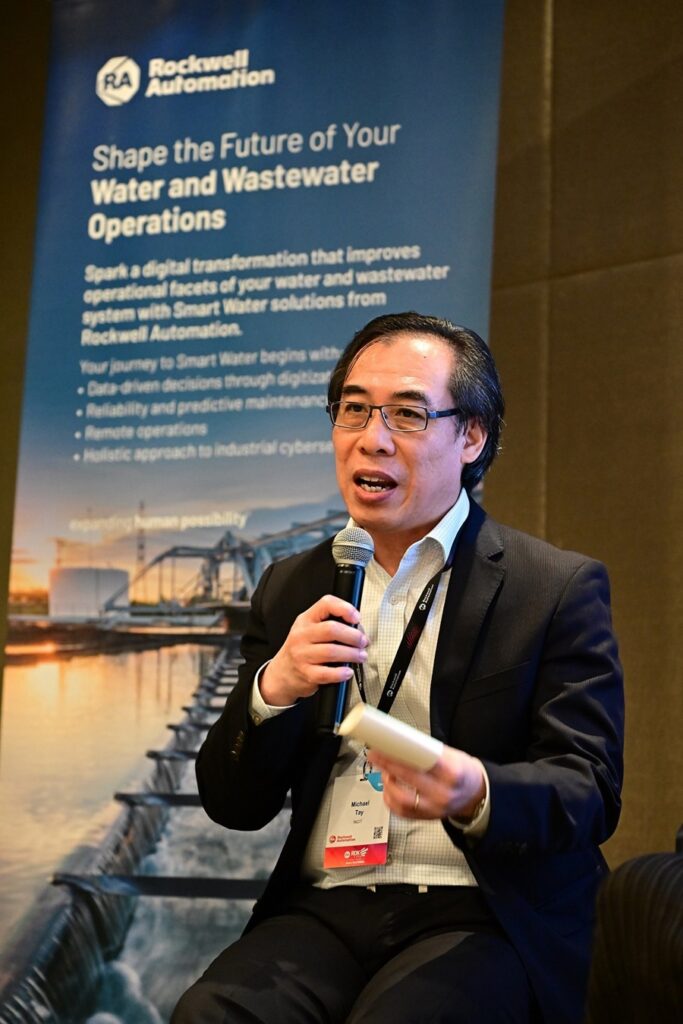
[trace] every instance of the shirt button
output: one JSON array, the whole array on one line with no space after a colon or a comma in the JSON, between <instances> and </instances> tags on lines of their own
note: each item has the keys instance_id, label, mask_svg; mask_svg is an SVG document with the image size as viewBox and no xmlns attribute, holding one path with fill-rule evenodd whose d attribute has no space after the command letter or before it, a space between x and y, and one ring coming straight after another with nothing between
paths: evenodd
<instances>
[{"instance_id":1,"label":"shirt button","mask_svg":"<svg viewBox=\"0 0 683 1024\"><path fill-rule=\"evenodd\" d=\"M393 858L391 853L388 853L386 859L386 863L388 864L392 863Z\"/></svg>"}]
</instances>

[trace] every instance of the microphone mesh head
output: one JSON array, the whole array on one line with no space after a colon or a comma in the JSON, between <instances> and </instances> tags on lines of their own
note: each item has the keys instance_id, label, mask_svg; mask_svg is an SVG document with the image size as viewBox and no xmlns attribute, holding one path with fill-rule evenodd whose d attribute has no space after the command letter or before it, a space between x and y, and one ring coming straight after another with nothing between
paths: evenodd
<instances>
[{"instance_id":1,"label":"microphone mesh head","mask_svg":"<svg viewBox=\"0 0 683 1024\"><path fill-rule=\"evenodd\" d=\"M360 527L346 527L335 536L332 546L333 559L337 565L348 564L360 565L364 568L374 555L374 543L369 533Z\"/></svg>"}]
</instances>

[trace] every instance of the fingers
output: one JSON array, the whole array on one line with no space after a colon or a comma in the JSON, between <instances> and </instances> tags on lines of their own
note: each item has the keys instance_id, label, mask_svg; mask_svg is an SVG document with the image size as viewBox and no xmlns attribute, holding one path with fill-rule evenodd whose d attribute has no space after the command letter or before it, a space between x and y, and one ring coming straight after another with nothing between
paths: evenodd
<instances>
[{"instance_id":1,"label":"fingers","mask_svg":"<svg viewBox=\"0 0 683 1024\"><path fill-rule=\"evenodd\" d=\"M299 617L321 622L333 618L341 619L353 626L357 626L360 622L360 613L354 606L340 598L333 595L326 595L321 598Z\"/></svg>"},{"instance_id":2,"label":"fingers","mask_svg":"<svg viewBox=\"0 0 683 1024\"><path fill-rule=\"evenodd\" d=\"M446 747L442 756L430 771L420 772L372 750L368 752L368 759L382 771L384 799L390 811L403 817L424 820L459 816L478 803L485 790L483 771L479 762L462 751Z\"/></svg>"},{"instance_id":3,"label":"fingers","mask_svg":"<svg viewBox=\"0 0 683 1024\"><path fill-rule=\"evenodd\" d=\"M451 795L449 787L428 772L422 773L410 772L409 778L401 773L395 774L385 768L382 771L384 800L391 811L402 817L421 820L440 819L447 816ZM375 766L374 755L370 752L369 758Z\"/></svg>"},{"instance_id":4,"label":"fingers","mask_svg":"<svg viewBox=\"0 0 683 1024\"><path fill-rule=\"evenodd\" d=\"M322 685L342 682L352 677L353 669L348 666L366 661L368 640L363 631L355 628L360 620L358 611L350 604L332 595L326 595L296 618L282 647L263 672L260 681L261 693L266 703L284 706L294 703L300 698L310 696Z\"/></svg>"},{"instance_id":5,"label":"fingers","mask_svg":"<svg viewBox=\"0 0 683 1024\"><path fill-rule=\"evenodd\" d=\"M424 790L416 787L409 786L397 778L383 773L384 799L391 812L405 818L428 820L441 816L435 810L433 801Z\"/></svg>"}]
</instances>

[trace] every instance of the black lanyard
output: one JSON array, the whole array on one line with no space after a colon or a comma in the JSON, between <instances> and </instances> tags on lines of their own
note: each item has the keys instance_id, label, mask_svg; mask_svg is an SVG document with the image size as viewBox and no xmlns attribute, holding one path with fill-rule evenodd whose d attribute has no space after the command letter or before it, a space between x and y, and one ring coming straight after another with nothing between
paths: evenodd
<instances>
[{"instance_id":1,"label":"black lanyard","mask_svg":"<svg viewBox=\"0 0 683 1024\"><path fill-rule=\"evenodd\" d=\"M378 705L379 710L389 713L406 674L425 625L436 595L442 575L451 568L454 560L458 537L457 533L448 556L442 568L429 580L416 604L394 658ZM363 666L359 665L355 676L361 698L367 704L364 682Z\"/></svg>"}]
</instances>

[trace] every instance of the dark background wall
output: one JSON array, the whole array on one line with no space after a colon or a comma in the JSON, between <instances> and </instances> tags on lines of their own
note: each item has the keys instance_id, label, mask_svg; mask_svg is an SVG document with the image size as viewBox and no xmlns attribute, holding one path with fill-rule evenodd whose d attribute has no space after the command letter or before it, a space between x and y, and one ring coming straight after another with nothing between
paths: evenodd
<instances>
[{"instance_id":1,"label":"dark background wall","mask_svg":"<svg viewBox=\"0 0 683 1024\"><path fill-rule=\"evenodd\" d=\"M48 58L50 7L48 0L25 0L20 4L12 3L3 10L3 30L0 34L0 120L3 142L0 158L0 640L0 668L4 646L7 585L15 484L25 347L27 330L44 97Z\"/></svg>"},{"instance_id":2,"label":"dark background wall","mask_svg":"<svg viewBox=\"0 0 683 1024\"><path fill-rule=\"evenodd\" d=\"M683 815L683 661L680 648L683 599L677 572L683 558L683 421L680 398L683 382L683 4L671 0L507 0L494 258L491 342L503 379L509 408L503 454L486 485L486 506L500 519L559 544L604 559L612 576L615 618L627 676L627 774L623 820L606 853L613 864L644 851L670 848ZM7 11L0 105L6 133L1 167L2 232L0 390L0 598L3 623L13 498L24 343L26 330L49 17L48 0L26 0Z\"/></svg>"},{"instance_id":3,"label":"dark background wall","mask_svg":"<svg viewBox=\"0 0 683 1024\"><path fill-rule=\"evenodd\" d=\"M683 554L683 402L683 113L683 6L675 0L544 0L508 0L499 157L491 343L500 367L508 401L506 450L487 486L486 504L496 516L556 543L594 555L607 562L612 580L614 613L627 678L627 769L623 820L607 851L613 864L642 851L671 848L676 828L683 822L683 661L681 646L683 598L678 576Z\"/></svg>"}]
</instances>

